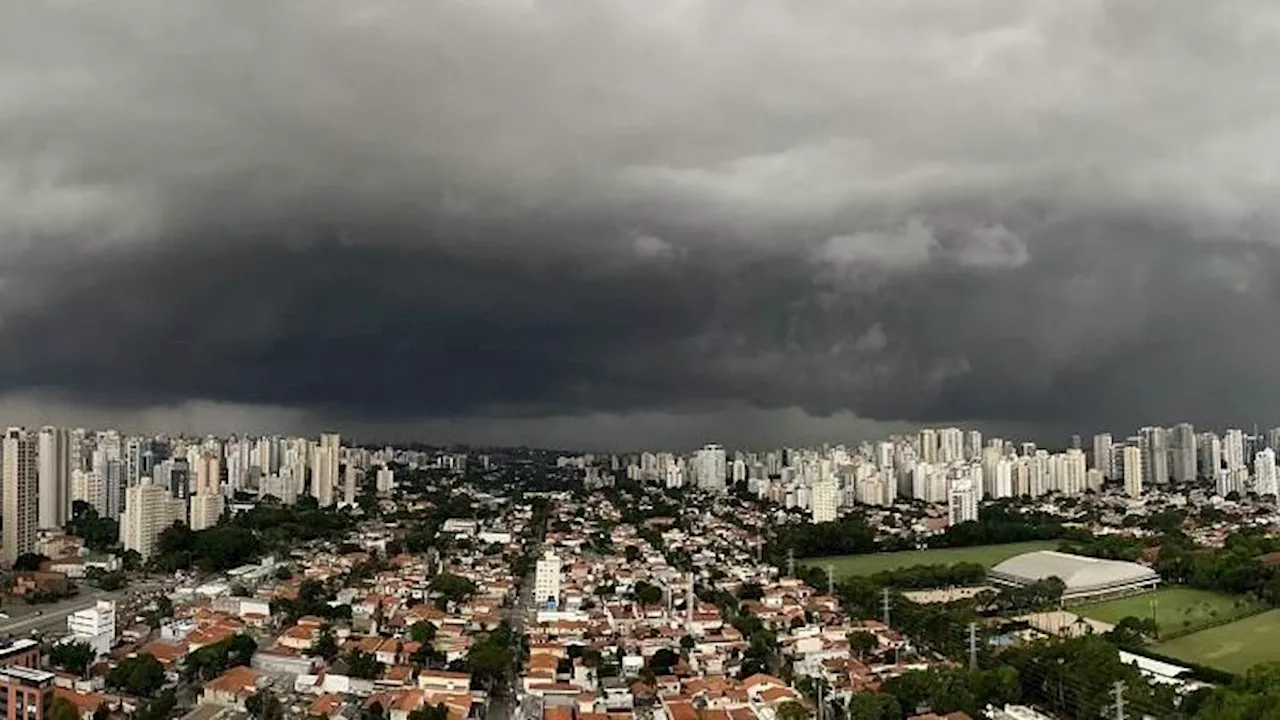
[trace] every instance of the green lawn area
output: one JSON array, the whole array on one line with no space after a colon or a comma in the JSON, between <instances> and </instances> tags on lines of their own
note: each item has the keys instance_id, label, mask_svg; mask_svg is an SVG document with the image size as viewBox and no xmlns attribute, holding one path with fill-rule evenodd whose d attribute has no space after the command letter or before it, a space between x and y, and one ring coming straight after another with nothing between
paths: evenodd
<instances>
[{"instance_id":1,"label":"green lawn area","mask_svg":"<svg viewBox=\"0 0 1280 720\"><path fill-rule=\"evenodd\" d=\"M1167 655L1234 673L1242 673L1257 663L1280 661L1280 610L1271 610L1235 622L1197 632L1153 646L1154 650Z\"/></svg>"},{"instance_id":2,"label":"green lawn area","mask_svg":"<svg viewBox=\"0 0 1280 720\"><path fill-rule=\"evenodd\" d=\"M883 571L918 565L944 564L949 565L962 562L978 563L990 567L1016 555L1041 550L1055 550L1060 543L1053 540L955 548L944 548L925 550L884 553L807 558L800 562L805 565L822 569L833 564L836 577L867 576Z\"/></svg>"},{"instance_id":3,"label":"green lawn area","mask_svg":"<svg viewBox=\"0 0 1280 720\"><path fill-rule=\"evenodd\" d=\"M1243 602L1240 598L1204 590L1180 587L1165 587L1152 592L1074 608L1074 611L1086 617L1115 625L1126 616L1146 618L1151 616L1153 602L1155 603L1156 621L1162 631L1177 630L1189 621L1191 627L1210 622L1217 617L1227 617L1241 612L1243 608L1234 606L1235 602Z\"/></svg>"}]
</instances>

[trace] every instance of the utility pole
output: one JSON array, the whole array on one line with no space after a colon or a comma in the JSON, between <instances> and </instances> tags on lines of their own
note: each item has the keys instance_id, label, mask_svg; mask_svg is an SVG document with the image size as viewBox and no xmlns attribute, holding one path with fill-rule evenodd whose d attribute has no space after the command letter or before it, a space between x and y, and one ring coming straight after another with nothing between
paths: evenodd
<instances>
[{"instance_id":1,"label":"utility pole","mask_svg":"<svg viewBox=\"0 0 1280 720\"><path fill-rule=\"evenodd\" d=\"M977 624L971 621L968 626L969 667L971 671L977 669Z\"/></svg>"},{"instance_id":2,"label":"utility pole","mask_svg":"<svg viewBox=\"0 0 1280 720\"><path fill-rule=\"evenodd\" d=\"M817 701L816 716L816 720L823 720L823 682L820 676L819 678L815 678Z\"/></svg>"},{"instance_id":3,"label":"utility pole","mask_svg":"<svg viewBox=\"0 0 1280 720\"><path fill-rule=\"evenodd\" d=\"M827 570L827 593L830 597L834 595L834 565L828 564L826 568Z\"/></svg>"},{"instance_id":4,"label":"utility pole","mask_svg":"<svg viewBox=\"0 0 1280 720\"><path fill-rule=\"evenodd\" d=\"M1115 720L1125 720L1125 702L1124 697L1125 683L1122 681L1117 681L1113 684L1112 693L1114 700L1114 706Z\"/></svg>"},{"instance_id":5,"label":"utility pole","mask_svg":"<svg viewBox=\"0 0 1280 720\"><path fill-rule=\"evenodd\" d=\"M788 549L788 577L795 577L795 566L794 549Z\"/></svg>"},{"instance_id":6,"label":"utility pole","mask_svg":"<svg viewBox=\"0 0 1280 720\"><path fill-rule=\"evenodd\" d=\"M890 626L890 602L889 589L885 587L882 592L883 621L886 627Z\"/></svg>"}]
</instances>

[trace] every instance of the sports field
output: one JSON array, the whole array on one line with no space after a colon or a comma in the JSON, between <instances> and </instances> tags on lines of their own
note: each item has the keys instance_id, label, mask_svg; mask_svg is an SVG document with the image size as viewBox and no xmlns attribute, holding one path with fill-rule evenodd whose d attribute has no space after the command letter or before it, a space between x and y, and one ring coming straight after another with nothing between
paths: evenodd
<instances>
[{"instance_id":1,"label":"sports field","mask_svg":"<svg viewBox=\"0 0 1280 720\"><path fill-rule=\"evenodd\" d=\"M977 563L989 567L1016 555L1041 550L1057 549L1058 541L1033 541L1019 543L884 553L807 558L802 561L804 565L824 569L829 565L834 566L834 574L838 577L873 575L878 572L919 565L952 564L963 562Z\"/></svg>"},{"instance_id":2,"label":"sports field","mask_svg":"<svg viewBox=\"0 0 1280 720\"><path fill-rule=\"evenodd\" d=\"M1152 592L1073 608L1078 613L1086 617L1114 625L1127 616L1150 618L1154 608L1156 623L1162 632L1175 631L1182 628L1200 626L1219 618L1226 618L1243 612L1247 609L1242 599L1205 590L1180 587L1165 587Z\"/></svg>"},{"instance_id":3,"label":"sports field","mask_svg":"<svg viewBox=\"0 0 1280 720\"><path fill-rule=\"evenodd\" d=\"M1258 663L1280 661L1280 610L1272 610L1234 622L1197 632L1153 646L1155 650L1166 655L1235 673L1242 673Z\"/></svg>"}]
</instances>

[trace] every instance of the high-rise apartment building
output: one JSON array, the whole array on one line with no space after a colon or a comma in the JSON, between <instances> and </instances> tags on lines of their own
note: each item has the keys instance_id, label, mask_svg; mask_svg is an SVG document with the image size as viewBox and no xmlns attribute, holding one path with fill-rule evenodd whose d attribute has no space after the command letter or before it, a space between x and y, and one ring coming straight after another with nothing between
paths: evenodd
<instances>
[{"instance_id":1,"label":"high-rise apartment building","mask_svg":"<svg viewBox=\"0 0 1280 720\"><path fill-rule=\"evenodd\" d=\"M394 472L391 468L384 465L377 470L375 478L377 493L389 493L393 491L395 487L395 477Z\"/></svg>"},{"instance_id":2,"label":"high-rise apartment building","mask_svg":"<svg viewBox=\"0 0 1280 720\"><path fill-rule=\"evenodd\" d=\"M971 477L957 477L952 480L948 492L948 508L950 525L955 525L969 521L976 521L978 517L978 494Z\"/></svg>"},{"instance_id":3,"label":"high-rise apartment building","mask_svg":"<svg viewBox=\"0 0 1280 720\"><path fill-rule=\"evenodd\" d=\"M814 524L832 522L837 519L838 510L839 490L835 478L823 478L812 484L811 511L811 517Z\"/></svg>"},{"instance_id":4,"label":"high-rise apartment building","mask_svg":"<svg viewBox=\"0 0 1280 720\"><path fill-rule=\"evenodd\" d=\"M1219 475L1223 466L1223 447L1221 439L1216 433L1201 433L1197 438L1198 464L1198 474L1202 477L1216 479Z\"/></svg>"},{"instance_id":5,"label":"high-rise apartment building","mask_svg":"<svg viewBox=\"0 0 1280 720\"><path fill-rule=\"evenodd\" d=\"M1185 483L1194 481L1197 475L1197 466L1196 443L1194 427L1188 423L1179 423L1173 427L1169 435L1170 470L1174 482Z\"/></svg>"},{"instance_id":6,"label":"high-rise apartment building","mask_svg":"<svg viewBox=\"0 0 1280 720\"><path fill-rule=\"evenodd\" d=\"M38 441L34 435L22 428L12 427L6 430L2 446L2 489L3 545L0 549L0 558L6 568L11 566L18 557L34 551L36 541L39 512L38 503Z\"/></svg>"},{"instance_id":7,"label":"high-rise apartment building","mask_svg":"<svg viewBox=\"0 0 1280 720\"><path fill-rule=\"evenodd\" d=\"M1238 429L1228 429L1223 437L1222 446L1222 453L1224 465L1229 472L1246 468L1245 451L1245 440L1243 431Z\"/></svg>"},{"instance_id":8,"label":"high-rise apartment building","mask_svg":"<svg viewBox=\"0 0 1280 720\"><path fill-rule=\"evenodd\" d=\"M1135 445L1126 445L1123 451L1123 466L1122 470L1124 483L1124 489L1127 496L1134 499L1140 498L1142 494L1144 474L1143 467L1143 449Z\"/></svg>"},{"instance_id":9,"label":"high-rise apartment building","mask_svg":"<svg viewBox=\"0 0 1280 720\"><path fill-rule=\"evenodd\" d=\"M1277 496L1277 479L1276 452L1269 447L1258 452L1255 456L1255 475L1254 492L1259 496Z\"/></svg>"},{"instance_id":10,"label":"high-rise apartment building","mask_svg":"<svg viewBox=\"0 0 1280 720\"><path fill-rule=\"evenodd\" d=\"M171 497L168 488L157 485L149 478L144 478L141 483L126 490L125 508L120 520L120 539L126 550L136 550L144 560L153 555L159 535L176 522L184 519L186 508L182 502Z\"/></svg>"},{"instance_id":11,"label":"high-rise apartment building","mask_svg":"<svg viewBox=\"0 0 1280 720\"><path fill-rule=\"evenodd\" d=\"M1112 449L1113 445L1112 436L1106 433L1093 436L1093 467L1098 470L1104 479L1112 479L1114 471L1112 464L1113 453Z\"/></svg>"},{"instance_id":12,"label":"high-rise apartment building","mask_svg":"<svg viewBox=\"0 0 1280 720\"><path fill-rule=\"evenodd\" d=\"M1160 485L1168 483L1170 479L1168 442L1166 429L1161 427L1145 427L1140 429L1140 448L1143 454L1142 458L1143 480L1144 485Z\"/></svg>"},{"instance_id":13,"label":"high-rise apartment building","mask_svg":"<svg viewBox=\"0 0 1280 720\"><path fill-rule=\"evenodd\" d=\"M937 434L938 440L938 461L942 463L958 462L964 460L964 438L963 431L958 428L951 427L940 429Z\"/></svg>"},{"instance_id":14,"label":"high-rise apartment building","mask_svg":"<svg viewBox=\"0 0 1280 720\"><path fill-rule=\"evenodd\" d=\"M934 464L939 462L939 449L937 433L933 428L924 428L919 431L918 436L917 443L919 447L919 457L924 463Z\"/></svg>"},{"instance_id":15,"label":"high-rise apartment building","mask_svg":"<svg viewBox=\"0 0 1280 720\"><path fill-rule=\"evenodd\" d=\"M216 526L221 516L223 508L223 498L220 493L208 494L198 493L190 498L189 523L191 530L198 531Z\"/></svg>"},{"instance_id":16,"label":"high-rise apartment building","mask_svg":"<svg viewBox=\"0 0 1280 720\"><path fill-rule=\"evenodd\" d=\"M356 504L357 496L361 474L359 469L353 464L348 464L345 468L343 474L343 504L347 506L353 506Z\"/></svg>"},{"instance_id":17,"label":"high-rise apartment building","mask_svg":"<svg viewBox=\"0 0 1280 720\"><path fill-rule=\"evenodd\" d=\"M312 494L317 500L321 507L331 507L334 503L334 495L338 481L341 456L341 440L340 435L333 433L325 433L320 436L320 441L315 450L312 479Z\"/></svg>"},{"instance_id":18,"label":"high-rise apartment building","mask_svg":"<svg viewBox=\"0 0 1280 720\"><path fill-rule=\"evenodd\" d=\"M211 495L220 494L221 478L221 464L217 455L211 452L204 452L197 458L195 472L195 495Z\"/></svg>"},{"instance_id":19,"label":"high-rise apartment building","mask_svg":"<svg viewBox=\"0 0 1280 720\"><path fill-rule=\"evenodd\" d=\"M692 467L693 480L696 487L709 492L723 492L725 488L725 482L727 466L727 459L725 451L722 446L715 444L708 444L694 453Z\"/></svg>"},{"instance_id":20,"label":"high-rise apartment building","mask_svg":"<svg viewBox=\"0 0 1280 720\"><path fill-rule=\"evenodd\" d=\"M66 522L70 506L71 474L70 432L66 429L47 426L40 429L38 443L38 528L61 528Z\"/></svg>"}]
</instances>

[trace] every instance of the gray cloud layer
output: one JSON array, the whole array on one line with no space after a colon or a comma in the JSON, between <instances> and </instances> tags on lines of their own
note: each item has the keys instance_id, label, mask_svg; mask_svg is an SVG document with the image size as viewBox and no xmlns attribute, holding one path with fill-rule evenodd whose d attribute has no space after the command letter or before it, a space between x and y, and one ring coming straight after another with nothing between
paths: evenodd
<instances>
[{"instance_id":1,"label":"gray cloud layer","mask_svg":"<svg viewBox=\"0 0 1280 720\"><path fill-rule=\"evenodd\" d=\"M0 394L41 393L96 407L133 409L198 402L289 408L311 417L369 423L486 423L491 417L528 430L534 417L636 417L635 428L659 438L646 417L776 410L785 436L787 408L889 421L958 420L1089 427L1186 418L1208 423L1274 419L1280 346L1267 326L1280 274L1273 203L1280 138L1272 67L1280 60L1280 9L1267 2L958 0L782 3L774 0L395 0L355 4L333 0L124 0L108 4L58 1L0 4Z\"/></svg>"}]
</instances>

